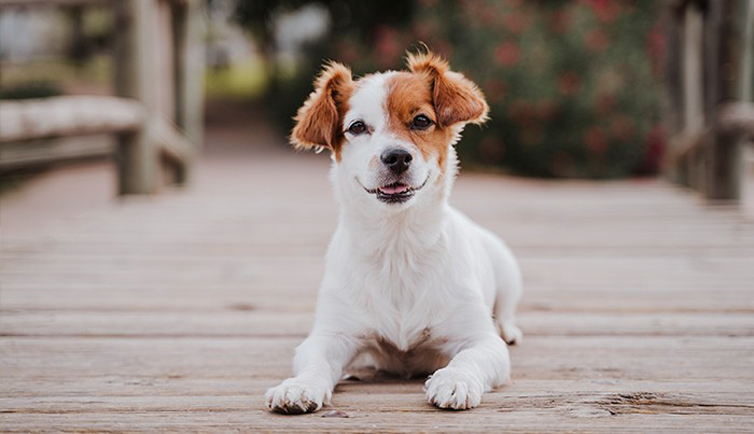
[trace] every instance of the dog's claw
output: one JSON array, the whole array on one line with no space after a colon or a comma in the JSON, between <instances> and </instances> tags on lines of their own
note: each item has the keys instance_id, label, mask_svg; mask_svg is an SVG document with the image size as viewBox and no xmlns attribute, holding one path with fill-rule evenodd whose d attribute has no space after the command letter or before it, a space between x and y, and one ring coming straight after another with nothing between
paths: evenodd
<instances>
[{"instance_id":1,"label":"dog's claw","mask_svg":"<svg viewBox=\"0 0 754 434\"><path fill-rule=\"evenodd\" d=\"M440 408L456 410L464 410L478 406L481 402L481 398L484 391L483 387L479 381L471 375L459 369L446 367L435 372L425 383L425 388L428 402Z\"/></svg>"},{"instance_id":2,"label":"dog's claw","mask_svg":"<svg viewBox=\"0 0 754 434\"><path fill-rule=\"evenodd\" d=\"M282 414L299 414L315 412L320 409L329 398L329 392L319 386L315 385L306 384L294 378L290 378L277 386L269 389L265 395L265 399L267 407L270 411Z\"/></svg>"}]
</instances>

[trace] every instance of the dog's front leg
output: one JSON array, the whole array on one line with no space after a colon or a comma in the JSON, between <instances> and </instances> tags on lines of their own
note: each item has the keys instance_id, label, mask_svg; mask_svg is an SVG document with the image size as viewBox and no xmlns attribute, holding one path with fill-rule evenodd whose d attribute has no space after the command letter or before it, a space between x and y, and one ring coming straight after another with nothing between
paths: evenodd
<instances>
[{"instance_id":1,"label":"dog's front leg","mask_svg":"<svg viewBox=\"0 0 754 434\"><path fill-rule=\"evenodd\" d=\"M425 383L425 388L428 401L438 407L450 409L461 410L476 407L481 403L482 394L506 382L510 375L510 361L507 347L504 341L493 332L488 332L467 342L453 358L447 366L436 371Z\"/></svg>"},{"instance_id":2,"label":"dog's front leg","mask_svg":"<svg viewBox=\"0 0 754 434\"><path fill-rule=\"evenodd\" d=\"M357 348L357 340L343 334L331 334L319 333L315 331L297 348L293 364L294 376L284 381L279 385L268 390L265 396L266 403L269 409L276 412L287 414L297 414L317 411L325 404L329 404L333 389L342 374L344 367L353 357Z\"/></svg>"}]
</instances>

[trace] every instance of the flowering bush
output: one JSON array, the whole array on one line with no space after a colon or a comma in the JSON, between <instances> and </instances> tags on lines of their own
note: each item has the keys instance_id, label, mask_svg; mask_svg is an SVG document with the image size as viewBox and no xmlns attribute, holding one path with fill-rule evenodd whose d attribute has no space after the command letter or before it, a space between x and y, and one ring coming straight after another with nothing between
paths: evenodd
<instances>
[{"instance_id":1,"label":"flowering bush","mask_svg":"<svg viewBox=\"0 0 754 434\"><path fill-rule=\"evenodd\" d=\"M658 72L663 40L658 26L659 2L595 0L563 1L448 1L424 0L413 24L413 35L449 58L454 68L462 71L483 87L491 107L491 122L481 130L470 129L458 149L464 162L502 165L523 174L552 177L615 177L657 171L662 146L659 119L660 92Z\"/></svg>"},{"instance_id":2,"label":"flowering bush","mask_svg":"<svg viewBox=\"0 0 754 434\"><path fill-rule=\"evenodd\" d=\"M412 5L412 19L400 24L374 22L371 30L333 32L325 45L324 56L351 65L357 73L402 67L405 51L421 41L450 60L452 68L462 72L483 88L491 108L491 120L482 128L468 128L458 148L463 164L501 166L522 174L547 177L617 177L657 171L663 145L663 135L659 125L659 67L663 49L663 38L658 25L661 3L650 0L462 0L420 0Z\"/></svg>"}]
</instances>

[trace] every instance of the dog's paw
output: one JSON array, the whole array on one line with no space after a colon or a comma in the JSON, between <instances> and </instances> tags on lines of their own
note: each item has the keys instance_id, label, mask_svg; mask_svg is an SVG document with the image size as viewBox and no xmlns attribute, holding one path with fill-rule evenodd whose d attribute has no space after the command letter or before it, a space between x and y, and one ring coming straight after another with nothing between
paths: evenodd
<instances>
[{"instance_id":1,"label":"dog's paw","mask_svg":"<svg viewBox=\"0 0 754 434\"><path fill-rule=\"evenodd\" d=\"M480 404L484 388L480 381L474 376L461 369L447 367L437 370L425 383L426 396L429 402L437 407L445 409L463 410L475 407Z\"/></svg>"},{"instance_id":2,"label":"dog's paw","mask_svg":"<svg viewBox=\"0 0 754 434\"><path fill-rule=\"evenodd\" d=\"M277 386L269 389L265 395L265 399L268 409L274 412L285 414L298 414L314 412L322 408L325 403L329 402L331 395L331 391L321 386L303 381L296 378L289 378Z\"/></svg>"},{"instance_id":3,"label":"dog's paw","mask_svg":"<svg viewBox=\"0 0 754 434\"><path fill-rule=\"evenodd\" d=\"M505 342L509 345L515 345L521 343L523 336L522 332L514 323L510 322L509 323L501 324L499 326L501 336Z\"/></svg>"}]
</instances>

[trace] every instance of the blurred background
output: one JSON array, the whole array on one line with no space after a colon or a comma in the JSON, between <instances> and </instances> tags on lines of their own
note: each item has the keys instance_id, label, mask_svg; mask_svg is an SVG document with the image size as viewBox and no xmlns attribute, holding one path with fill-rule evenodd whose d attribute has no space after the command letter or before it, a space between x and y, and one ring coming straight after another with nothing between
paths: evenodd
<instances>
[{"instance_id":1,"label":"blurred background","mask_svg":"<svg viewBox=\"0 0 754 434\"><path fill-rule=\"evenodd\" d=\"M464 169L496 171L531 177L604 179L656 175L669 166L689 166L677 156L663 167L669 148L680 137L698 136L714 122L693 113L707 111L700 94L712 95L710 104L751 98L750 1L556 0L523 1L519 0L368 0L353 2L338 0L215 0L160 2L153 9L104 1L7 1L0 2L0 98L7 101L68 95L126 96L145 101L147 119L156 111L191 142L190 156L210 153L220 145L204 138L203 128L245 128L251 121L259 133L277 135L280 147L292 125L292 116L311 90L313 77L326 59L336 60L351 66L357 75L379 70L403 68L406 51L428 47L441 54L482 88L491 106L491 120L483 128L468 128L459 151ZM120 162L120 193L154 192L160 182L183 181L191 163L177 165L178 173L125 186L123 161L140 157L119 155L118 133L129 132L126 119L115 119L115 129L78 127L82 135L60 128L29 134L5 134L0 152L1 190L11 189L30 173L73 160L117 157ZM734 91L708 94L715 74L702 73L716 68L735 71ZM674 168L666 171L672 180L704 190L693 174ZM720 37L719 50L709 50L709 33ZM258 142L251 131L244 144L252 149ZM4 118L14 117L20 109L7 106ZM7 119L3 129L22 128ZM152 29L137 24L140 13Z\"/></svg>"}]
</instances>

